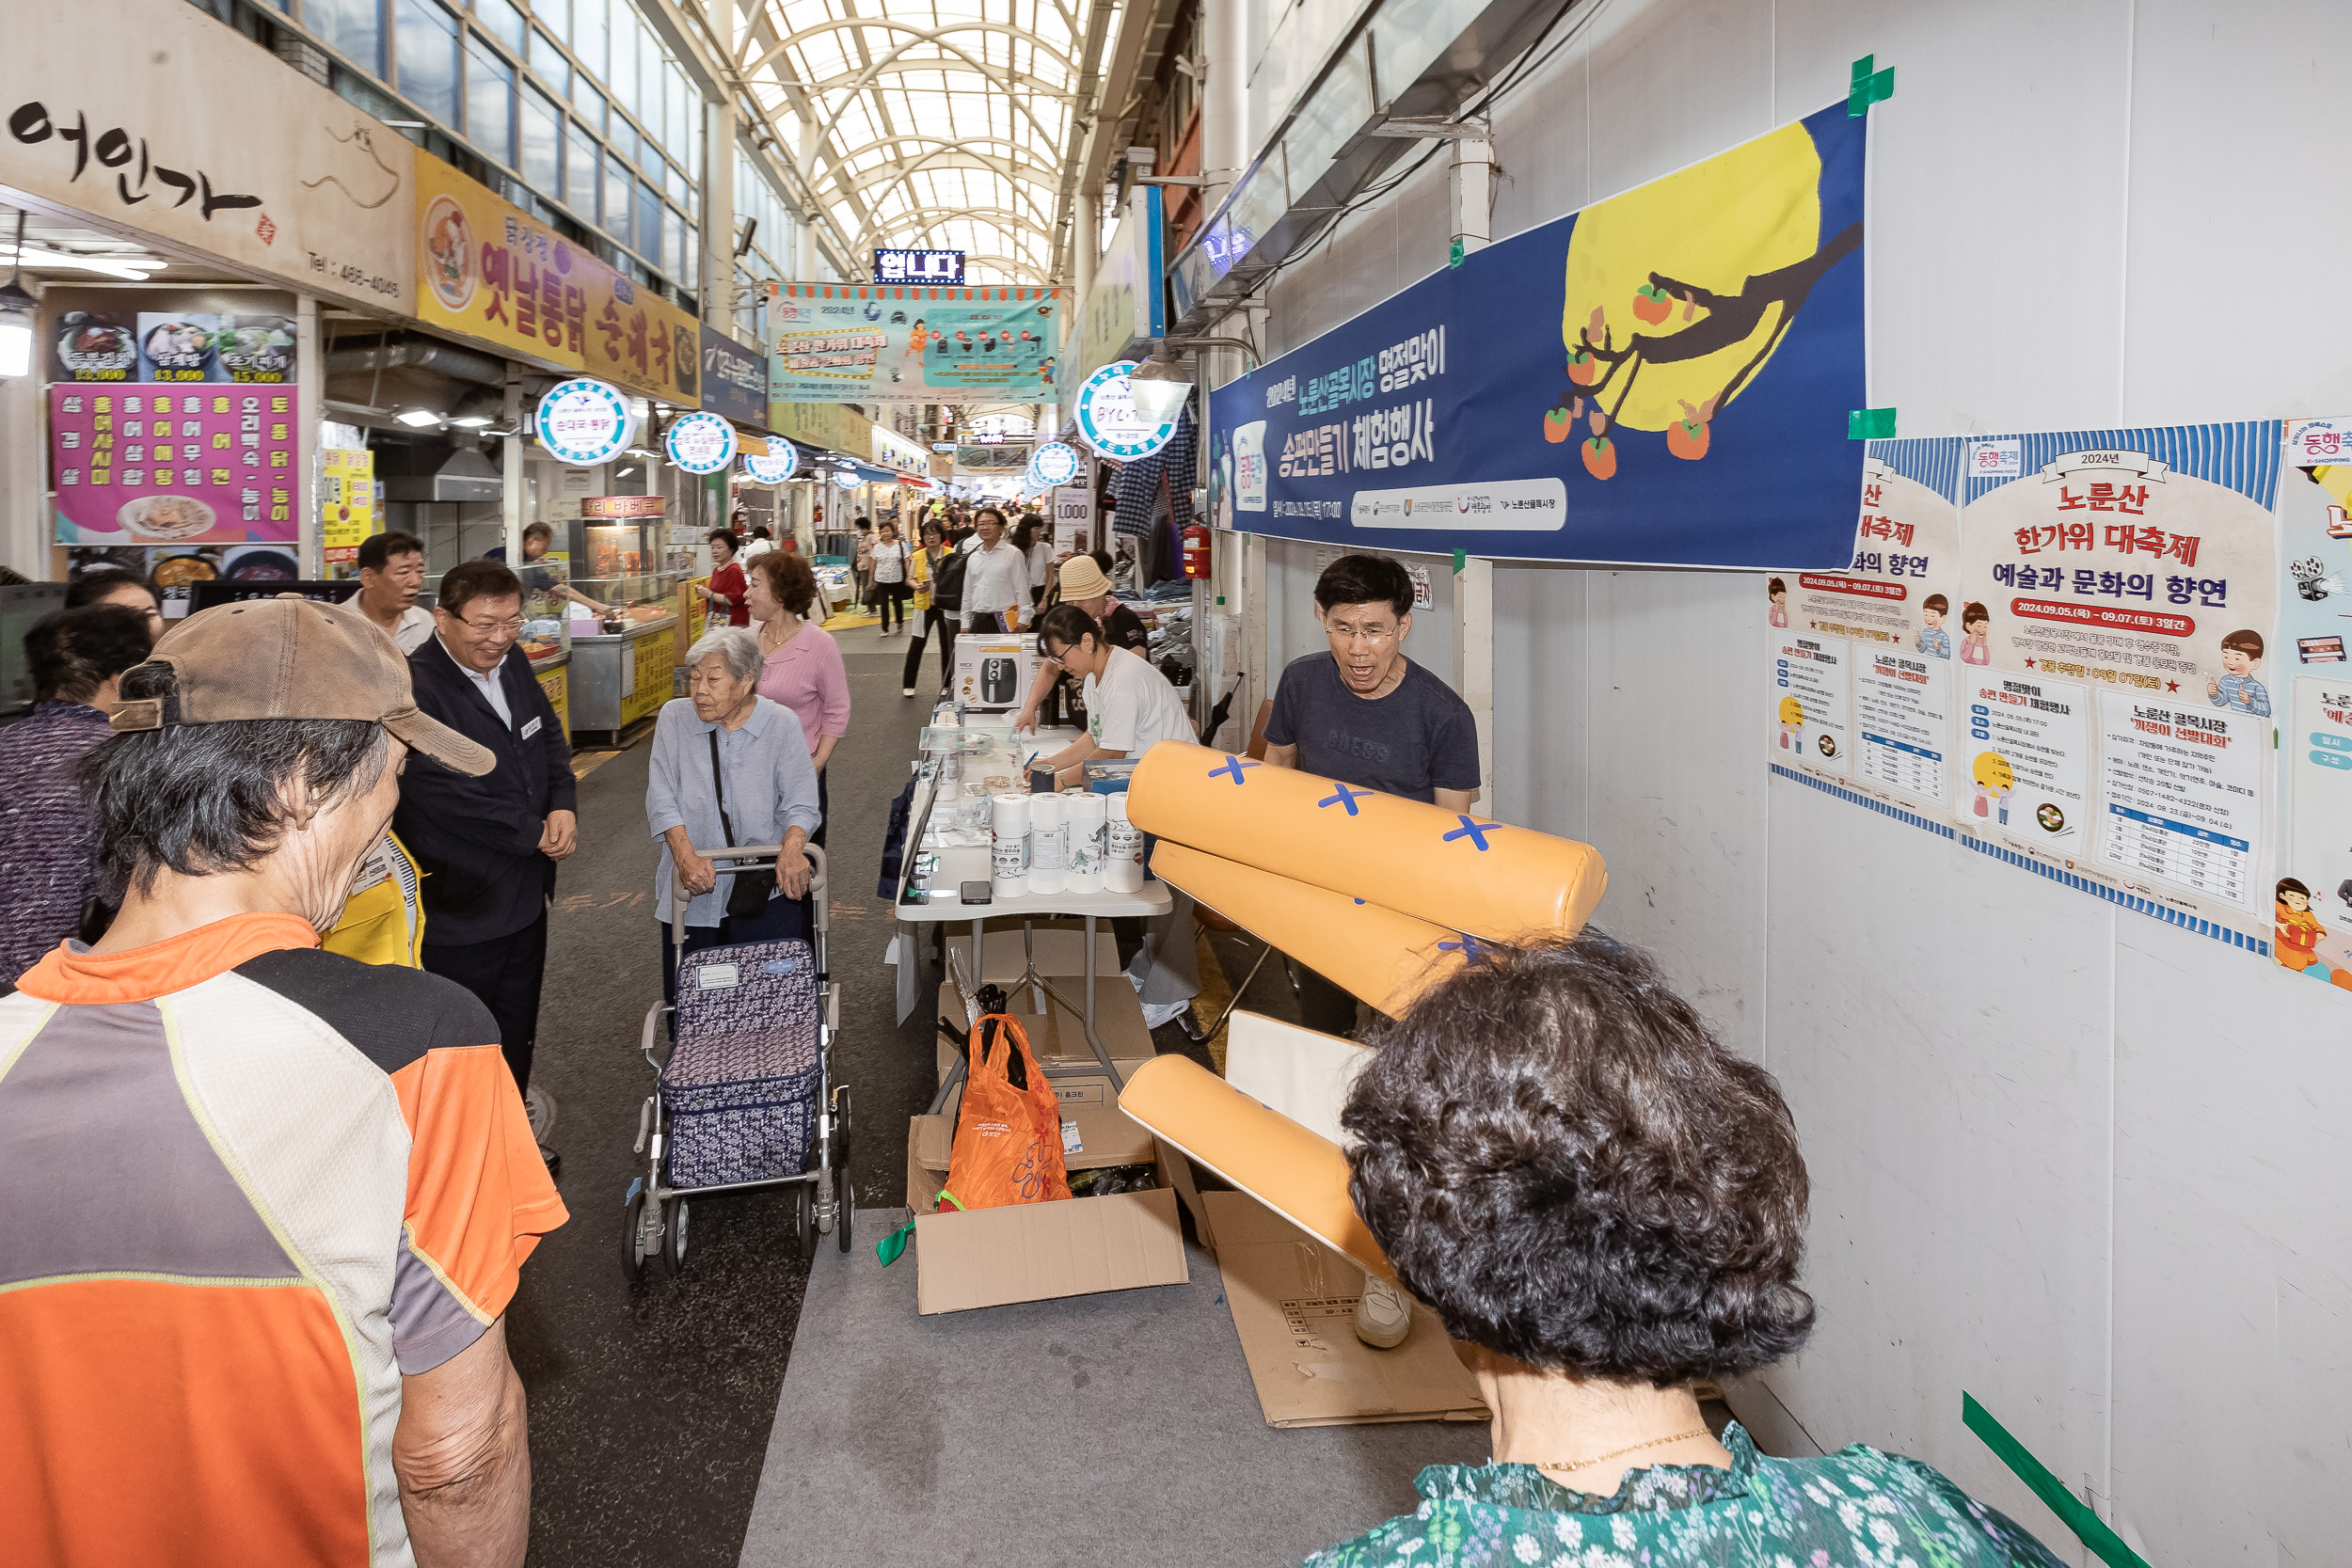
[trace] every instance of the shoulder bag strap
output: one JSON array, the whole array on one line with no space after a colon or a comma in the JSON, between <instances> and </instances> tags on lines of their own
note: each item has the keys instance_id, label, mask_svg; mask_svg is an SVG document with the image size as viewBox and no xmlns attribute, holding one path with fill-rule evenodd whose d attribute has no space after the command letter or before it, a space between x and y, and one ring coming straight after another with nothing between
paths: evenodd
<instances>
[{"instance_id":1,"label":"shoulder bag strap","mask_svg":"<svg viewBox=\"0 0 2352 1568\"><path fill-rule=\"evenodd\" d=\"M713 771L714 787L725 842L729 847L735 847L736 842L723 799L723 768L718 739L718 730L716 726L707 733Z\"/></svg>"}]
</instances>

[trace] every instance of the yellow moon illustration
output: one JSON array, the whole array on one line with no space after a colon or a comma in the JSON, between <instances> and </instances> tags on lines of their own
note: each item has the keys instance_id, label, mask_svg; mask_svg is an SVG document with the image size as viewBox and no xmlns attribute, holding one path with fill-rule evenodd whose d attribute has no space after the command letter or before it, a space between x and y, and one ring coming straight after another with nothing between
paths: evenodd
<instances>
[{"instance_id":1,"label":"yellow moon illustration","mask_svg":"<svg viewBox=\"0 0 2352 1568\"><path fill-rule=\"evenodd\" d=\"M1802 704L1796 696L1791 695L1783 699L1780 705L1779 713L1781 722L1789 725L1803 725L1804 717Z\"/></svg>"},{"instance_id":2,"label":"yellow moon illustration","mask_svg":"<svg viewBox=\"0 0 2352 1568\"><path fill-rule=\"evenodd\" d=\"M1985 788L1994 790L2012 790L2015 786L2013 769L2006 757L1995 752L1986 752L1979 754L1975 761L1973 775L1975 782Z\"/></svg>"},{"instance_id":3,"label":"yellow moon illustration","mask_svg":"<svg viewBox=\"0 0 2352 1568\"><path fill-rule=\"evenodd\" d=\"M1597 205L1577 217L1566 258L1562 328L1566 350L1576 353L1597 310L1613 344L1621 349L1636 333L1656 340L1707 321L1704 305L1687 319L1684 300L1671 297L1664 321L1646 320L1636 314L1637 296L1655 272L1721 295L1740 294L1748 277L1803 261L1820 246L1820 155L1803 124L1791 124L1717 157ZM1788 306L1774 302L1744 340L1687 362L1643 363L1622 405L1615 404L1621 381L1601 395L1602 405L1620 424L1660 432L1688 418L1681 404L1702 405L1715 397L1787 323ZM1645 297L1640 301L1654 317L1659 301Z\"/></svg>"}]
</instances>

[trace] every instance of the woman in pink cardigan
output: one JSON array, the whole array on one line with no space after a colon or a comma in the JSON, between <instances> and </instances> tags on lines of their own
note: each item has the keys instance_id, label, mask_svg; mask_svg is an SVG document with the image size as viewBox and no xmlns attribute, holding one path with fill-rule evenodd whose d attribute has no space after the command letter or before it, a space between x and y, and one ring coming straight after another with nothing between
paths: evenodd
<instances>
[{"instance_id":1,"label":"woman in pink cardigan","mask_svg":"<svg viewBox=\"0 0 2352 1568\"><path fill-rule=\"evenodd\" d=\"M834 747L846 733L851 706L842 656L834 637L805 618L817 596L817 581L805 558L792 551L773 550L755 557L748 564L747 602L765 663L756 687L759 694L788 707L799 719L818 777L819 813L825 819L808 841L822 847L830 819L826 764Z\"/></svg>"}]
</instances>

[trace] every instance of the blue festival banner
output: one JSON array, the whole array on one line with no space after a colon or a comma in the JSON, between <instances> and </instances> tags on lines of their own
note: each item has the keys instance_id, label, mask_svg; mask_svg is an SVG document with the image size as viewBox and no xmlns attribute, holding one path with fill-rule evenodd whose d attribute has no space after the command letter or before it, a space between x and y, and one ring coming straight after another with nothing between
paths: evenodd
<instances>
[{"instance_id":1,"label":"blue festival banner","mask_svg":"<svg viewBox=\"0 0 2352 1568\"><path fill-rule=\"evenodd\" d=\"M1213 394L1213 503L1219 524L1273 535L1373 548L1504 558L1715 567L1845 566L1852 553L1866 443L1849 438L1849 419L1866 401L1863 231L1867 124L1839 103L1676 173L1479 251Z\"/></svg>"}]
</instances>

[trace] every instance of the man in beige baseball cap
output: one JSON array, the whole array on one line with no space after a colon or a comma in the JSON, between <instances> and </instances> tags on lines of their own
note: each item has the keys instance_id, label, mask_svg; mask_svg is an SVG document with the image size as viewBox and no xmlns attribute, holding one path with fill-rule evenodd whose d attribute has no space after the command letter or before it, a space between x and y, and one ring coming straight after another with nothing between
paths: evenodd
<instances>
[{"instance_id":1,"label":"man in beige baseball cap","mask_svg":"<svg viewBox=\"0 0 2352 1568\"><path fill-rule=\"evenodd\" d=\"M1075 604L1103 626L1107 645L1144 654L1149 648L1149 633L1136 612L1116 599L1107 569L1111 558L1105 550L1074 555L1057 568L1056 602ZM1064 680L1063 672L1042 660L1024 705L1014 721L1015 729L1036 733L1046 700ZM1055 705L1075 711L1076 682L1064 687L1065 701Z\"/></svg>"},{"instance_id":2,"label":"man in beige baseball cap","mask_svg":"<svg viewBox=\"0 0 2352 1568\"><path fill-rule=\"evenodd\" d=\"M417 709L406 662L393 643L357 609L285 595L216 607L184 620L158 641L149 663L169 668L168 690L160 697L128 697L116 706L109 721L118 734L215 722L267 720L344 720L375 721L405 744L462 773L480 778L495 767L493 752ZM134 671L125 674L125 691L132 689Z\"/></svg>"}]
</instances>

